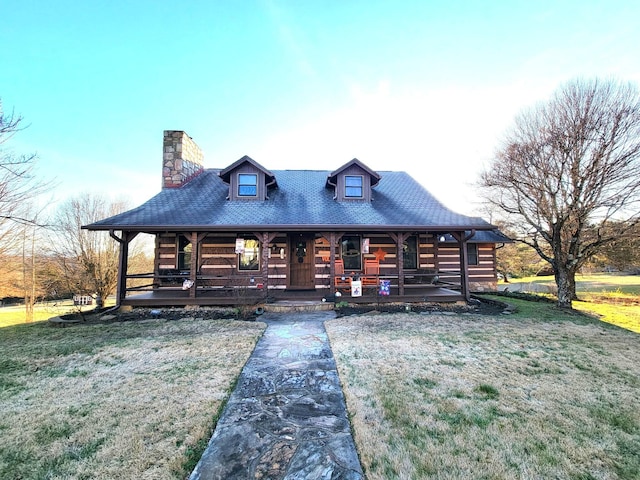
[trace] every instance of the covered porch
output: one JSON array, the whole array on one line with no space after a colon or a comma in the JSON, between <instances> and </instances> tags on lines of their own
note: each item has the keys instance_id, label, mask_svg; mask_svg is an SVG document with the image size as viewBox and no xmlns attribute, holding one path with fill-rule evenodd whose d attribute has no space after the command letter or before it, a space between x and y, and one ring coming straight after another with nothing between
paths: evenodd
<instances>
[{"instance_id":1,"label":"covered porch","mask_svg":"<svg viewBox=\"0 0 640 480\"><path fill-rule=\"evenodd\" d=\"M466 245L469 235L462 231L446 231L458 241L454 245L440 243L443 232L364 231L350 232L318 232L297 230L273 232L144 232L155 234L154 272L128 273L128 245L141 231L110 232L120 244L120 263L117 296L117 304L143 307L199 305L255 305L287 300L297 300L360 303L427 302L449 302L464 301L470 299Z\"/></svg>"}]
</instances>

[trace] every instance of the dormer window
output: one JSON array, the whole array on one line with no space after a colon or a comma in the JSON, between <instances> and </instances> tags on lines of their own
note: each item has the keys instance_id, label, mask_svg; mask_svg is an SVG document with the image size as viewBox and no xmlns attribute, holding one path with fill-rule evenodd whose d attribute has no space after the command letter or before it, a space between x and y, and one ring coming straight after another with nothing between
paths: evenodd
<instances>
[{"instance_id":1,"label":"dormer window","mask_svg":"<svg viewBox=\"0 0 640 480\"><path fill-rule=\"evenodd\" d=\"M241 200L268 200L268 190L277 188L277 183L274 174L263 167L248 156L245 156L240 159L228 167L220 171L219 175L223 182L229 184L229 194L228 198L230 201Z\"/></svg>"},{"instance_id":2,"label":"dormer window","mask_svg":"<svg viewBox=\"0 0 640 480\"><path fill-rule=\"evenodd\" d=\"M258 188L258 178L257 174L249 174L240 173L238 176L238 197L256 197Z\"/></svg>"},{"instance_id":3,"label":"dormer window","mask_svg":"<svg viewBox=\"0 0 640 480\"><path fill-rule=\"evenodd\" d=\"M357 175L345 175L345 198L363 198L363 184L364 186L363 176Z\"/></svg>"},{"instance_id":4,"label":"dormer window","mask_svg":"<svg viewBox=\"0 0 640 480\"><path fill-rule=\"evenodd\" d=\"M340 202L345 201L364 201L369 202L373 200L372 188L378 184L381 178L381 176L356 159L354 159L328 175L326 187L334 189L334 199Z\"/></svg>"}]
</instances>

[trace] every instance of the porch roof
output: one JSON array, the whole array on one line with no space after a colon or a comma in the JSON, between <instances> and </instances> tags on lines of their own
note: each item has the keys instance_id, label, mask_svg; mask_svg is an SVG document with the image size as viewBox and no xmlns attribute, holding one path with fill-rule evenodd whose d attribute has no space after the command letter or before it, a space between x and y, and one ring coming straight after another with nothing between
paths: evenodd
<instances>
[{"instance_id":1,"label":"porch roof","mask_svg":"<svg viewBox=\"0 0 640 480\"><path fill-rule=\"evenodd\" d=\"M462 215L449 210L409 175L404 172L379 172L381 179L374 192L372 201L335 201L332 190L325 187L329 171L289 170L272 171L279 187L269 191L268 200L227 200L229 187L220 177L217 169L208 169L180 188L165 189L139 207L84 227L91 230L123 230L147 232L168 231L251 231L267 229L271 231L332 230L348 231L431 230L435 231L458 230L492 230L493 226L480 218Z\"/></svg>"},{"instance_id":2,"label":"porch roof","mask_svg":"<svg viewBox=\"0 0 640 480\"><path fill-rule=\"evenodd\" d=\"M482 231L477 231L469 238L468 243L514 243L514 241L497 229L492 230ZM457 240L450 234L444 234L444 241L440 243L457 243ZM471 231L464 231L465 235L470 235Z\"/></svg>"}]
</instances>

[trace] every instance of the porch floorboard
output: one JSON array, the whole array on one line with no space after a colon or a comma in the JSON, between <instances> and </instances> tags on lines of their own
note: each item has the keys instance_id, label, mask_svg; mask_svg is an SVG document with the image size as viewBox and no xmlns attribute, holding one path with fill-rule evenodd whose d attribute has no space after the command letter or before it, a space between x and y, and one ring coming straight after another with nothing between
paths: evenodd
<instances>
[{"instance_id":1,"label":"porch floorboard","mask_svg":"<svg viewBox=\"0 0 640 480\"><path fill-rule=\"evenodd\" d=\"M326 290L305 290L301 291L281 290L270 290L268 299L263 295L222 295L218 292L207 291L201 292L194 298L190 297L189 291L177 290L155 290L157 291L129 294L121 303L125 305L143 307L200 305L201 306L220 306L250 304L266 304L281 300L298 301L314 301L319 302L330 293ZM353 297L344 293L338 300L353 303L387 303L402 302L409 303L432 302L453 302L465 300L460 292L445 288L439 288L411 289L410 293L402 296L393 293L389 296L382 296L367 294L367 291L362 297Z\"/></svg>"}]
</instances>

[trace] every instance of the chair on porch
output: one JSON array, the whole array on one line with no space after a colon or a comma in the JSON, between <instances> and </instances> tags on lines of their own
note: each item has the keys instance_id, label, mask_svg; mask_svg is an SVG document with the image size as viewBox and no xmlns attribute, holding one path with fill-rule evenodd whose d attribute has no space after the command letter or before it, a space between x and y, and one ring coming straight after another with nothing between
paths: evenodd
<instances>
[{"instance_id":1,"label":"chair on porch","mask_svg":"<svg viewBox=\"0 0 640 480\"><path fill-rule=\"evenodd\" d=\"M345 274L344 269L344 261L341 259L335 259L335 271L334 284L336 289L346 289L351 290L351 278Z\"/></svg>"},{"instance_id":2,"label":"chair on porch","mask_svg":"<svg viewBox=\"0 0 640 480\"><path fill-rule=\"evenodd\" d=\"M363 277L361 278L363 287L378 287L380 267L378 260L365 260L365 264L364 273Z\"/></svg>"}]
</instances>

